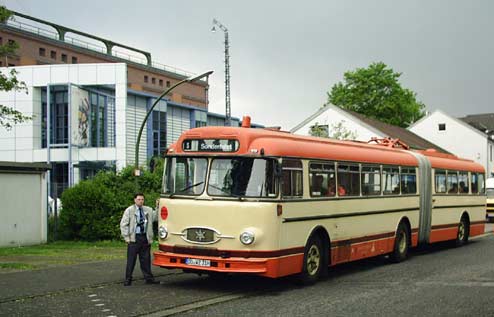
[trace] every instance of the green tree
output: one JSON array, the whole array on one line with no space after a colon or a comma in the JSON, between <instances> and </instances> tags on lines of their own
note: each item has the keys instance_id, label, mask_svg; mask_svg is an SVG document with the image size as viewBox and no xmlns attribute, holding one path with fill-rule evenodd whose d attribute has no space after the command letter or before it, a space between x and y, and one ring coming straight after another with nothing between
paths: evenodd
<instances>
[{"instance_id":1,"label":"green tree","mask_svg":"<svg viewBox=\"0 0 494 317\"><path fill-rule=\"evenodd\" d=\"M124 210L133 203L133 197L136 192L136 180L133 174L134 166L129 166L118 172L112 171L100 171L93 179L82 181L64 191L61 198L63 207L59 217L58 238L65 240L82 240L89 241L114 239L120 239L119 223ZM137 180L137 191L145 193L145 205L154 208L156 199L160 196L163 171L163 159L157 159L154 171L144 170Z\"/></svg>"},{"instance_id":2,"label":"green tree","mask_svg":"<svg viewBox=\"0 0 494 317\"><path fill-rule=\"evenodd\" d=\"M402 87L398 80L402 73L395 72L384 63L383 62L373 63L366 68L358 68L354 71L349 71L344 74L344 80L334 85L328 95L329 102L344 109L351 110L369 117L394 125L405 127L416 121L425 115L425 105L416 99L416 93L408 89Z\"/></svg>"},{"instance_id":3,"label":"green tree","mask_svg":"<svg viewBox=\"0 0 494 317\"><path fill-rule=\"evenodd\" d=\"M0 126L1 126L8 130L12 128L12 125L33 119L31 116L27 116L16 110L10 107L0 104ZM25 91L27 94L27 88L24 82L18 80L16 76L17 72L13 69L6 72L0 72L0 91ZM12 41L10 41L4 45L0 45L0 58L5 60L5 64L8 65L8 58L12 56L19 47L17 43ZM12 18L13 13L8 10L3 6L0 6L0 23L5 23Z\"/></svg>"},{"instance_id":4,"label":"green tree","mask_svg":"<svg viewBox=\"0 0 494 317\"><path fill-rule=\"evenodd\" d=\"M329 136L331 138L332 138L340 140L355 140L357 137L357 131L352 131L348 129L345 125L345 124L344 120L341 121L331 125Z\"/></svg>"}]
</instances>

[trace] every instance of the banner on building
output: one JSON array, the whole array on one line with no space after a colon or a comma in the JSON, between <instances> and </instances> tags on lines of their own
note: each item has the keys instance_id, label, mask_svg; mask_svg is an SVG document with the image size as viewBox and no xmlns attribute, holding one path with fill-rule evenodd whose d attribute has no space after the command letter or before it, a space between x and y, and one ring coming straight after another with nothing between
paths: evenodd
<instances>
[{"instance_id":1,"label":"banner on building","mask_svg":"<svg viewBox=\"0 0 494 317\"><path fill-rule=\"evenodd\" d=\"M72 144L77 146L84 147L89 147L90 122L90 113L89 96L89 92L74 85L71 85L70 89L71 125L71 138Z\"/></svg>"}]
</instances>

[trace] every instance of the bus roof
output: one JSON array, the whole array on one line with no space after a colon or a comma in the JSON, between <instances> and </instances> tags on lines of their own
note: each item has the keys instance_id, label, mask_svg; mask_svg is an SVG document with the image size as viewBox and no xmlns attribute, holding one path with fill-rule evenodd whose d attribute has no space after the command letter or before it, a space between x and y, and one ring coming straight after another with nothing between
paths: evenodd
<instances>
[{"instance_id":1,"label":"bus roof","mask_svg":"<svg viewBox=\"0 0 494 317\"><path fill-rule=\"evenodd\" d=\"M236 127L202 127L185 131L176 142L169 149L169 154L186 155L227 155L231 156L244 155L257 156L292 157L327 160L346 161L411 166L418 166L418 161L411 151L400 148L385 147L379 144L369 144L357 141L343 141L327 138L303 136L267 129L259 129ZM468 160L460 159L453 155L440 153L433 150L415 151L428 157L433 167L438 168L481 172L485 172L481 165ZM189 151L184 151L182 143L186 140L238 140L238 148L237 152Z\"/></svg>"}]
</instances>

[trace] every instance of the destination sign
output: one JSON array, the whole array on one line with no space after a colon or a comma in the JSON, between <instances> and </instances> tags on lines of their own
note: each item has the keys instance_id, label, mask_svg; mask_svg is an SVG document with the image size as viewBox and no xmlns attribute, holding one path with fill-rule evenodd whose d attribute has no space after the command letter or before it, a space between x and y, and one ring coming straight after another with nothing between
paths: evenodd
<instances>
[{"instance_id":1,"label":"destination sign","mask_svg":"<svg viewBox=\"0 0 494 317\"><path fill-rule=\"evenodd\" d=\"M183 141L182 146L183 151L192 152L234 152L238 151L239 147L239 143L237 140L225 139L189 139Z\"/></svg>"}]
</instances>

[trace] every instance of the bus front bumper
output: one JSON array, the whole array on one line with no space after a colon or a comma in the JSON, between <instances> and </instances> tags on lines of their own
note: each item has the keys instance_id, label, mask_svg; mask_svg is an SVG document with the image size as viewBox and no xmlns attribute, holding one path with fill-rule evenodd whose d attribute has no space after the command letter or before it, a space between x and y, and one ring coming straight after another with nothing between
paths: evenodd
<instances>
[{"instance_id":1,"label":"bus front bumper","mask_svg":"<svg viewBox=\"0 0 494 317\"><path fill-rule=\"evenodd\" d=\"M244 273L257 275L274 278L295 274L301 272L303 261L303 254L296 254L272 258L249 258L233 257L225 258L213 256L205 256L181 254L159 251L155 251L154 256L153 265L171 269L174 268L202 272Z\"/></svg>"}]
</instances>

